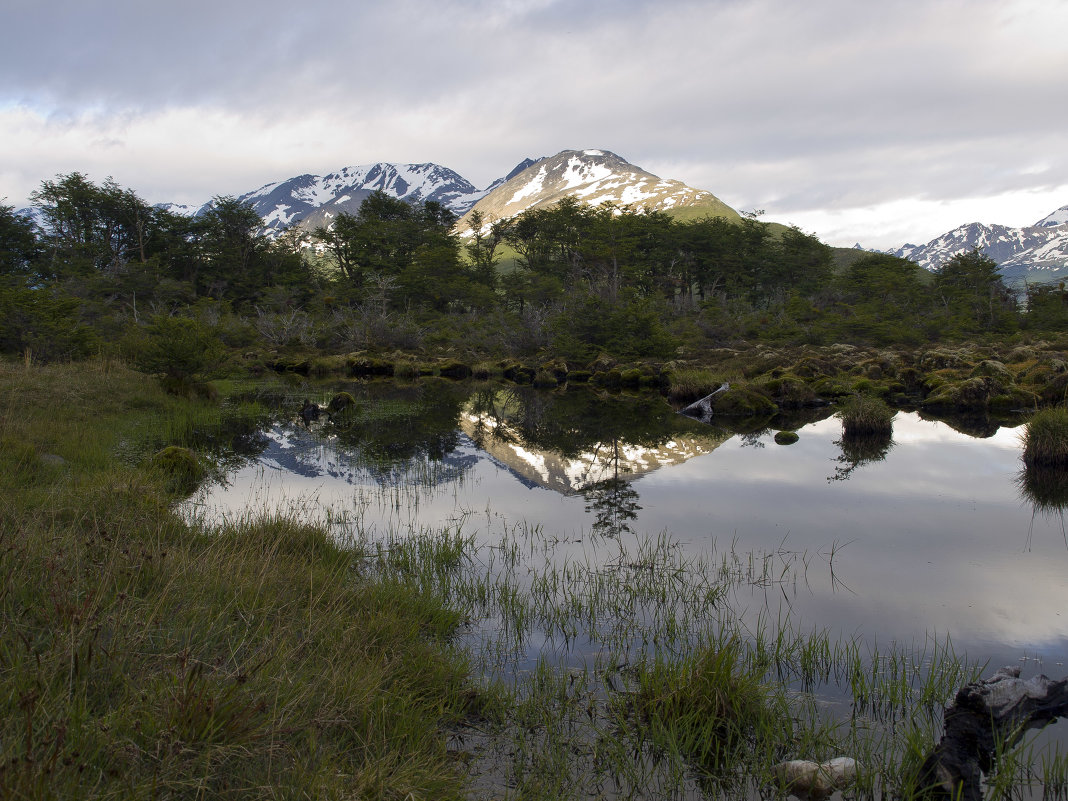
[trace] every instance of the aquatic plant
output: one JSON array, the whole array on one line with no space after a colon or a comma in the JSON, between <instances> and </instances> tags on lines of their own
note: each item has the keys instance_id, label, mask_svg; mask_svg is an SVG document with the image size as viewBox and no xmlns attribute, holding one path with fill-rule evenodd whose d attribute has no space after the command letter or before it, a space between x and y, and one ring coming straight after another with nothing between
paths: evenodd
<instances>
[{"instance_id":1,"label":"aquatic plant","mask_svg":"<svg viewBox=\"0 0 1068 801\"><path fill-rule=\"evenodd\" d=\"M1056 407L1037 411L1027 424L1023 436L1023 459L1026 465L1068 466L1068 408Z\"/></svg>"}]
</instances>

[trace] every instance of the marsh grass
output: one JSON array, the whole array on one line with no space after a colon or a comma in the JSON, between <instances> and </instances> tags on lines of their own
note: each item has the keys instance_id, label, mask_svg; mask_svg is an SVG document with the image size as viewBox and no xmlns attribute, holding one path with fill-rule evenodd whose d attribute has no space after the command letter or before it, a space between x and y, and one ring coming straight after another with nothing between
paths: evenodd
<instances>
[{"instance_id":1,"label":"marsh grass","mask_svg":"<svg viewBox=\"0 0 1068 801\"><path fill-rule=\"evenodd\" d=\"M574 541L526 524L484 518L468 513L443 530L395 528L376 544L366 570L440 592L467 622L458 639L494 700L497 716L455 728L452 745L463 753L474 798L737 798L772 793L772 766L784 759L853 756L860 765L855 798L890 798L907 790L911 775L938 737L942 708L960 687L982 672L943 640L878 647L816 629L804 630L787 617L762 615L748 625L738 607L752 602L755 594L804 592L813 570L832 569L838 545L821 554L797 553L783 546L768 552L742 552L734 541L699 556L688 552L668 534L637 535L631 544L609 538L594 543L607 554L577 556ZM844 711L833 712L818 696L840 696Z\"/></svg>"},{"instance_id":2,"label":"marsh grass","mask_svg":"<svg viewBox=\"0 0 1068 801\"><path fill-rule=\"evenodd\" d=\"M1023 460L1028 466L1068 467L1068 408L1057 407L1037 411L1026 424L1023 436Z\"/></svg>"},{"instance_id":3,"label":"marsh grass","mask_svg":"<svg viewBox=\"0 0 1068 801\"><path fill-rule=\"evenodd\" d=\"M843 423L843 433L844 437L883 436L891 434L895 413L882 399L872 395L856 394L843 401L837 414Z\"/></svg>"},{"instance_id":4,"label":"marsh grass","mask_svg":"<svg viewBox=\"0 0 1068 801\"><path fill-rule=\"evenodd\" d=\"M253 516L220 529L193 530L170 510L172 498L157 475L138 466L158 446L159 430L151 421L211 419L216 412L169 395L120 365L92 363L41 368L0 365L0 480L5 502L0 508L0 631L0 798L409 797L460 798L464 792L438 727L459 719L471 706L465 663L444 646L460 620L429 591L397 575L382 579L365 575L360 550L340 546L324 529L277 517Z\"/></svg>"}]
</instances>

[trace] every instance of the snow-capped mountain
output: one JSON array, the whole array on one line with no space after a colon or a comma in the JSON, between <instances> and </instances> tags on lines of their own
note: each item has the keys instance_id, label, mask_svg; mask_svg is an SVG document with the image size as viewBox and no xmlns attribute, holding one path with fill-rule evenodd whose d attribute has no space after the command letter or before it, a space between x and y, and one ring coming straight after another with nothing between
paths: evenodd
<instances>
[{"instance_id":1,"label":"snow-capped mountain","mask_svg":"<svg viewBox=\"0 0 1068 801\"><path fill-rule=\"evenodd\" d=\"M564 150L554 156L537 160L495 187L491 186L485 195L474 204L473 209L481 212L488 222L512 217L532 208L555 204L565 197L573 197L584 203L595 205L607 202L640 210L646 208L663 211L687 207L699 207L710 214L738 218L736 212L709 192L693 188L676 180L664 179L645 171L608 150ZM459 223L462 230L465 226L465 219Z\"/></svg>"},{"instance_id":2,"label":"snow-capped mountain","mask_svg":"<svg viewBox=\"0 0 1068 801\"><path fill-rule=\"evenodd\" d=\"M1044 282L1068 276L1068 206L1064 206L1033 225L1018 228L974 223L961 226L938 237L923 245L906 244L892 253L898 256L909 259L929 270L935 270L956 254L978 248L997 263L1006 281L1010 283L1021 280Z\"/></svg>"},{"instance_id":3,"label":"snow-capped mountain","mask_svg":"<svg viewBox=\"0 0 1068 801\"><path fill-rule=\"evenodd\" d=\"M551 157L525 160L481 191L455 171L433 163L415 164L380 163L346 167L324 176L306 174L265 185L236 198L249 204L263 219L263 233L272 238L285 229L296 226L307 231L327 224L341 212L355 214L366 197L376 190L409 202L437 201L461 217L477 206L488 222L511 217L533 207L551 205L568 196L595 206L607 201L617 205L666 211L691 208L695 213L739 219L738 213L711 194L674 180L662 179L605 150L568 150ZM197 206L168 203L155 204L159 208L179 215L196 216L211 208L213 200ZM36 211L29 209L18 211L34 218ZM457 228L467 230L463 220Z\"/></svg>"},{"instance_id":4,"label":"snow-capped mountain","mask_svg":"<svg viewBox=\"0 0 1068 801\"><path fill-rule=\"evenodd\" d=\"M264 220L265 232L269 235L298 224L308 230L327 223L340 212L355 213L364 199L375 191L382 191L393 197L413 202L434 201L441 203L460 216L489 190L479 190L456 172L436 164L406 164L377 163L368 165L347 167L325 176L303 175L263 186L238 198L251 204Z\"/></svg>"}]
</instances>

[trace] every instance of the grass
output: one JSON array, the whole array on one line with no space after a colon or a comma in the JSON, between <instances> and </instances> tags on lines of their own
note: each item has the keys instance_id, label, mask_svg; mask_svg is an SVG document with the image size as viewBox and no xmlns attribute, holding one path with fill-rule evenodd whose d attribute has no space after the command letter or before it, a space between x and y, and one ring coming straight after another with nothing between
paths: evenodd
<instances>
[{"instance_id":1,"label":"grass","mask_svg":"<svg viewBox=\"0 0 1068 801\"><path fill-rule=\"evenodd\" d=\"M843 424L843 434L847 437L859 436L888 435L892 433L894 411L881 399L871 395L857 394L850 397L843 402L838 412Z\"/></svg>"},{"instance_id":2,"label":"grass","mask_svg":"<svg viewBox=\"0 0 1068 801\"><path fill-rule=\"evenodd\" d=\"M1062 467L1068 465L1068 408L1055 407L1037 411L1027 424L1023 436L1023 460L1027 466L1057 466Z\"/></svg>"},{"instance_id":3,"label":"grass","mask_svg":"<svg viewBox=\"0 0 1068 801\"><path fill-rule=\"evenodd\" d=\"M460 798L463 781L447 752L441 725L461 719L471 702L465 661L445 645L460 621L432 592L396 575L381 578L364 574L361 551L340 547L323 529L280 517L254 516L219 529L195 531L174 514L164 475L143 466L163 435L201 430L210 439L219 408L167 396L154 383L116 363L96 362L38 368L0 364L0 569L0 766L0 798L250 798L273 797ZM195 425L159 426L161 420L200 421Z\"/></svg>"}]
</instances>

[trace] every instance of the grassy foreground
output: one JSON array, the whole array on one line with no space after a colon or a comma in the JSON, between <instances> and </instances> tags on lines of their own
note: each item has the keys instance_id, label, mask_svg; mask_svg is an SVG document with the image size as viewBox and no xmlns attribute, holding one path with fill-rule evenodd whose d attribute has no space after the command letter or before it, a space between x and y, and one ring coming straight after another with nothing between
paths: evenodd
<instances>
[{"instance_id":1,"label":"grassy foreground","mask_svg":"<svg viewBox=\"0 0 1068 801\"><path fill-rule=\"evenodd\" d=\"M455 613L402 579L363 576L361 551L337 548L322 531L291 520L258 520L212 532L193 531L172 512L165 477L147 467L149 455L167 443L168 422L218 412L165 394L142 375L107 361L43 367L0 364L0 764L0 798L454 798L463 796L462 781L447 757L441 726L464 713L466 665L443 644L458 622Z\"/></svg>"}]
</instances>

